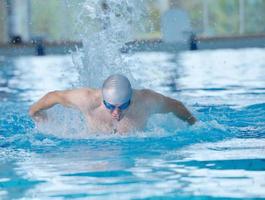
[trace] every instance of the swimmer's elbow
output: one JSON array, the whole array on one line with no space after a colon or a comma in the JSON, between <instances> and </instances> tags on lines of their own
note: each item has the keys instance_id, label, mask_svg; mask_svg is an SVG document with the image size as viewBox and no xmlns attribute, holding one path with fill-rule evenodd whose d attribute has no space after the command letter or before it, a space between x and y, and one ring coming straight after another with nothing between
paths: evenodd
<instances>
[{"instance_id":1,"label":"swimmer's elbow","mask_svg":"<svg viewBox=\"0 0 265 200\"><path fill-rule=\"evenodd\" d=\"M29 114L30 116L34 116L35 114L36 113L42 110L48 109L49 108L58 103L59 103L58 97L57 96L57 92L53 91L55 92L50 92L45 95L39 100L31 106L29 110Z\"/></svg>"},{"instance_id":2,"label":"swimmer's elbow","mask_svg":"<svg viewBox=\"0 0 265 200\"><path fill-rule=\"evenodd\" d=\"M43 103L45 107L50 107L57 104L65 105L67 103L65 103L66 101L64 97L62 92L60 91L54 91L47 93L41 100Z\"/></svg>"},{"instance_id":3,"label":"swimmer's elbow","mask_svg":"<svg viewBox=\"0 0 265 200\"><path fill-rule=\"evenodd\" d=\"M71 104L67 97L66 93L63 91L51 91L53 92L49 92L47 95L47 98L54 104L58 104L68 107L72 106L71 105Z\"/></svg>"},{"instance_id":4,"label":"swimmer's elbow","mask_svg":"<svg viewBox=\"0 0 265 200\"><path fill-rule=\"evenodd\" d=\"M54 91L47 93L44 97L47 102L57 103L61 103L61 96L59 91Z\"/></svg>"}]
</instances>

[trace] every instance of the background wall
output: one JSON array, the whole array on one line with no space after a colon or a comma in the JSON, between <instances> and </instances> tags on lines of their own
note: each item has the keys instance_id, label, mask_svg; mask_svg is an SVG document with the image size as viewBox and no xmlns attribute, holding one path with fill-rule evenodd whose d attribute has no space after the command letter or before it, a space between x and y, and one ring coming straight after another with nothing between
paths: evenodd
<instances>
[{"instance_id":1,"label":"background wall","mask_svg":"<svg viewBox=\"0 0 265 200\"><path fill-rule=\"evenodd\" d=\"M177 7L186 10L189 14L194 31L197 35L212 36L229 36L253 34L265 34L265 0L178 0L144 0L147 11L143 17L141 24L146 27L143 29L135 29L135 38L158 38L161 36L160 31L160 17L168 8ZM31 19L30 28L30 34L32 38L39 37L49 41L79 40L78 32L83 27L78 27L78 18L86 0L30 0ZM6 26L6 10L5 5L7 0L0 0L0 42L7 41Z\"/></svg>"},{"instance_id":2,"label":"background wall","mask_svg":"<svg viewBox=\"0 0 265 200\"><path fill-rule=\"evenodd\" d=\"M7 39L6 21L6 12L5 5L6 7L5 1L3 1L1 0L0 3L0 42L5 42Z\"/></svg>"}]
</instances>

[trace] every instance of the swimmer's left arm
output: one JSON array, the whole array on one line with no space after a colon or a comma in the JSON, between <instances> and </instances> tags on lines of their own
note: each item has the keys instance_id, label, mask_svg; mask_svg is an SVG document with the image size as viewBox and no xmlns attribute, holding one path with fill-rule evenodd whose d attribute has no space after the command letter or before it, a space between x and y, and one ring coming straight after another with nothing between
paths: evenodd
<instances>
[{"instance_id":1,"label":"swimmer's left arm","mask_svg":"<svg viewBox=\"0 0 265 200\"><path fill-rule=\"evenodd\" d=\"M150 90L147 90L148 96L152 98L149 99L155 113L171 113L171 112L176 116L182 120L187 122L191 125L192 125L197 121L196 119L191 113L184 105L183 103L179 101L155 92Z\"/></svg>"},{"instance_id":2,"label":"swimmer's left arm","mask_svg":"<svg viewBox=\"0 0 265 200\"><path fill-rule=\"evenodd\" d=\"M186 121L191 125L195 124L195 123L197 120L196 119L191 113L184 105L183 103L174 99L172 99L168 97L164 97L164 106L162 106L163 111L166 112L173 112L173 114L179 118L184 121Z\"/></svg>"}]
</instances>

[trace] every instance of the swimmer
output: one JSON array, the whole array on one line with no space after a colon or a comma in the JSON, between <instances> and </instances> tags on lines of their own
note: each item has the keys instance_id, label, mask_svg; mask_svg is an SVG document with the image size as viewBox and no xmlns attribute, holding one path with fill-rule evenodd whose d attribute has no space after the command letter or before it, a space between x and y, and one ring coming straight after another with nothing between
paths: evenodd
<instances>
[{"instance_id":1,"label":"swimmer","mask_svg":"<svg viewBox=\"0 0 265 200\"><path fill-rule=\"evenodd\" d=\"M48 109L57 104L60 104L66 107L77 109L83 113L92 132L113 132L124 133L136 130L143 130L150 116L154 114L163 113L172 113L177 117L191 125L195 123L196 119L186 107L179 101L163 95L154 91L147 89L135 90L137 89L132 89L130 82L125 76L119 74L115 74L110 76L105 80L101 89L93 89L87 88L49 92L38 101L32 105L29 111L29 115L36 121L42 121L45 117L44 110Z\"/></svg>"}]
</instances>

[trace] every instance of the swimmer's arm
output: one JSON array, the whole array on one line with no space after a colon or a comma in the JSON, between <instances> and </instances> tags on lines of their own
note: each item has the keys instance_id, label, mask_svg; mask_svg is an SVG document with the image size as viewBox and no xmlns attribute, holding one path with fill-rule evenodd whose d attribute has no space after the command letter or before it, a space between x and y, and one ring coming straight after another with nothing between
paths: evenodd
<instances>
[{"instance_id":1,"label":"swimmer's arm","mask_svg":"<svg viewBox=\"0 0 265 200\"><path fill-rule=\"evenodd\" d=\"M31 106L29 110L29 114L30 116L34 116L36 114L41 111L46 110L52 107L57 104L64 105L62 106L76 108L82 110L82 104L84 101L84 97L88 92L88 90L84 89L77 89L75 90L57 91L49 92L38 101Z\"/></svg>"},{"instance_id":2,"label":"swimmer's arm","mask_svg":"<svg viewBox=\"0 0 265 200\"><path fill-rule=\"evenodd\" d=\"M162 106L163 112L173 112L173 114L182 120L187 122L191 125L195 124L195 123L197 120L196 119L191 113L184 105L183 103L174 99L168 97L164 97L164 103L165 101L163 108Z\"/></svg>"},{"instance_id":3,"label":"swimmer's arm","mask_svg":"<svg viewBox=\"0 0 265 200\"><path fill-rule=\"evenodd\" d=\"M197 121L196 119L191 113L184 105L182 102L176 100L169 97L167 97L163 95L150 90L149 91L149 97L153 98L152 99L151 101L155 109L154 108L155 113L171 113L171 112L176 116L182 120L185 121L191 125L192 125Z\"/></svg>"}]
</instances>

